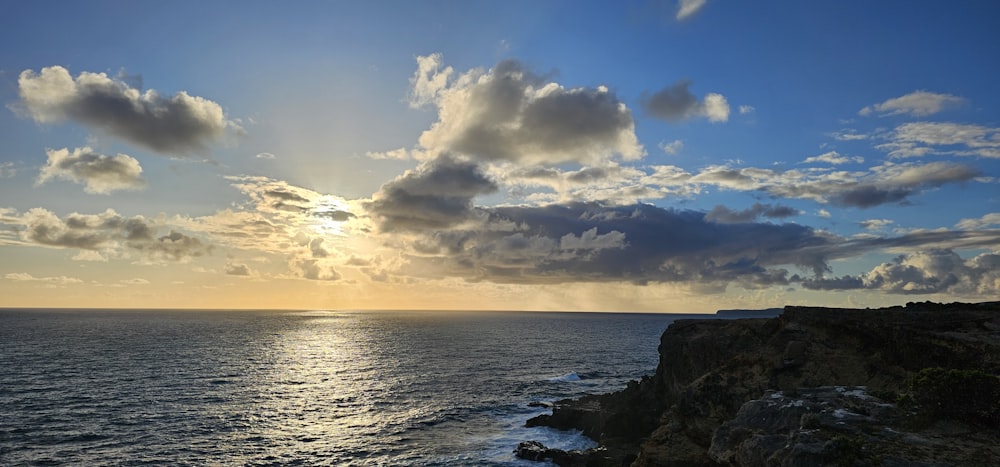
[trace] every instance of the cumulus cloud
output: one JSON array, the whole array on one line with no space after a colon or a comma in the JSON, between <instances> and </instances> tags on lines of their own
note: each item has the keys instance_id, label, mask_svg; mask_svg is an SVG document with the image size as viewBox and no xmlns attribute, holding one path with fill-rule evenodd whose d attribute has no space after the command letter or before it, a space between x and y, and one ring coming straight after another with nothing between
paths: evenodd
<instances>
[{"instance_id":1,"label":"cumulus cloud","mask_svg":"<svg viewBox=\"0 0 1000 467\"><path fill-rule=\"evenodd\" d=\"M430 153L429 159L446 152L480 161L503 161L527 164L591 163L615 157L632 160L642 157L645 153L634 132L634 123L629 109L606 87L588 88L566 88L526 69L519 61L504 60L488 71L475 69L456 76L448 68L440 70L440 56L418 57L418 74L411 83L411 101L423 105L433 104L438 109L438 121L420 135L419 144L423 151Z\"/></svg>"},{"instance_id":2,"label":"cumulus cloud","mask_svg":"<svg viewBox=\"0 0 1000 467\"><path fill-rule=\"evenodd\" d=\"M109 209L99 214L86 214L74 213L62 218L43 208L32 208L16 220L24 228L20 235L25 243L58 248L68 248L92 251L108 255L124 255L133 254L145 261L188 261L193 258L209 254L213 247L196 238L174 230L164 235L157 235L158 225L142 216L124 217Z\"/></svg>"},{"instance_id":3,"label":"cumulus cloud","mask_svg":"<svg viewBox=\"0 0 1000 467\"><path fill-rule=\"evenodd\" d=\"M863 116L876 115L881 116L904 115L923 117L935 114L947 109L958 107L966 103L965 99L954 95L934 93L925 91L916 91L909 94L887 100L883 102L862 108L858 113Z\"/></svg>"},{"instance_id":4,"label":"cumulus cloud","mask_svg":"<svg viewBox=\"0 0 1000 467\"><path fill-rule=\"evenodd\" d=\"M892 157L898 158L923 156L929 154L943 154L992 158L1000 158L1000 129L978 125L937 122L911 122L897 126L888 137L891 141L875 147L887 152Z\"/></svg>"},{"instance_id":5,"label":"cumulus cloud","mask_svg":"<svg viewBox=\"0 0 1000 467\"><path fill-rule=\"evenodd\" d=\"M641 103L645 111L653 117L670 122L675 122L695 117L704 117L713 122L724 122L728 120L730 112L730 108L726 99L723 95L709 92L701 102L689 89L691 81L683 80L651 94L647 93L642 96Z\"/></svg>"},{"instance_id":6,"label":"cumulus cloud","mask_svg":"<svg viewBox=\"0 0 1000 467\"><path fill-rule=\"evenodd\" d=\"M679 0L677 13L676 14L676 19L680 21L688 18L692 16L705 6L708 0Z\"/></svg>"},{"instance_id":7,"label":"cumulus cloud","mask_svg":"<svg viewBox=\"0 0 1000 467\"><path fill-rule=\"evenodd\" d=\"M807 280L802 283L805 288L828 290L865 289L878 290L895 294L918 294L949 293L962 295L991 296L1000 292L1000 254L992 253L984 253L964 260L952 249L929 249L922 251L898 256L891 261L880 264L867 273L856 276L847 276L831 279Z\"/></svg>"},{"instance_id":8,"label":"cumulus cloud","mask_svg":"<svg viewBox=\"0 0 1000 467\"><path fill-rule=\"evenodd\" d=\"M114 156L108 156L95 153L90 147L81 147L71 151L67 148L46 150L48 161L41 171L36 181L37 184L42 184L52 179L62 179L84 184L84 191L97 194L107 194L121 190L138 190L147 186L141 175L142 169L137 160L125 154L118 154Z\"/></svg>"},{"instance_id":9,"label":"cumulus cloud","mask_svg":"<svg viewBox=\"0 0 1000 467\"><path fill-rule=\"evenodd\" d=\"M472 201L474 197L493 193L498 190L497 184L483 173L476 164L457 160L449 156L443 156L423 164L415 170L409 171L382 186L367 207L371 214L377 218L380 228L384 231L448 228L465 222L477 216Z\"/></svg>"},{"instance_id":10,"label":"cumulus cloud","mask_svg":"<svg viewBox=\"0 0 1000 467\"><path fill-rule=\"evenodd\" d=\"M251 276L253 273L252 269L247 265L242 263L230 263L232 262L226 264L225 269L225 274L229 275L240 276Z\"/></svg>"},{"instance_id":11,"label":"cumulus cloud","mask_svg":"<svg viewBox=\"0 0 1000 467\"><path fill-rule=\"evenodd\" d=\"M75 78L62 66L43 67L39 73L27 69L19 75L20 105L17 109L40 123L51 123L67 120L75 121L159 153L181 156L204 152L210 143L223 137L227 130L242 131L237 123L228 119L219 103L181 91L167 98L152 90L141 91L122 80L109 77L104 73L82 72Z\"/></svg>"},{"instance_id":12,"label":"cumulus cloud","mask_svg":"<svg viewBox=\"0 0 1000 467\"><path fill-rule=\"evenodd\" d=\"M814 163L821 162L836 165L844 164L852 162L856 163L860 163L864 162L864 158L860 156L855 156L853 157L842 155L836 151L830 151L823 154L806 158L803 162L806 163Z\"/></svg>"},{"instance_id":13,"label":"cumulus cloud","mask_svg":"<svg viewBox=\"0 0 1000 467\"><path fill-rule=\"evenodd\" d=\"M756 203L748 209L740 211L736 211L721 205L717 205L706 215L705 220L710 222L723 223L742 223L753 222L762 217L776 219L781 219L796 216L800 214L798 210L785 206Z\"/></svg>"}]
</instances>

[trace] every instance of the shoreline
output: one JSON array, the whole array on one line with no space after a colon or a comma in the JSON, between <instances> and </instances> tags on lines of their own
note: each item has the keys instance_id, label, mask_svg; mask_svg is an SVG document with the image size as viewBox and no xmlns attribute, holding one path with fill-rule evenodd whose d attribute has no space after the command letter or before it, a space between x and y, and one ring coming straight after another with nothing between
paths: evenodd
<instances>
[{"instance_id":1,"label":"shoreline","mask_svg":"<svg viewBox=\"0 0 1000 467\"><path fill-rule=\"evenodd\" d=\"M854 309L788 306L775 318L691 319L674 321L662 334L657 372L613 393L557 401L549 413L527 420L526 425L579 430L601 446L582 452L566 452L524 443L518 448L520 458L552 461L562 466L591 465L751 465L753 459L797 465L854 458L862 465L888 465L893 462L951 465L1000 465L1000 407L988 407L989 398L1000 399L1000 302L938 304L925 302L877 309ZM966 417L961 406L951 407L957 415L929 412L932 402L912 398L943 396L949 379L963 378L952 392L971 384L987 395L962 397L958 404L978 403L975 397L987 397L987 407L971 407ZM783 420L783 424L756 426L744 416L756 410L758 418ZM925 391L915 382L933 377L939 386Z\"/></svg>"}]
</instances>

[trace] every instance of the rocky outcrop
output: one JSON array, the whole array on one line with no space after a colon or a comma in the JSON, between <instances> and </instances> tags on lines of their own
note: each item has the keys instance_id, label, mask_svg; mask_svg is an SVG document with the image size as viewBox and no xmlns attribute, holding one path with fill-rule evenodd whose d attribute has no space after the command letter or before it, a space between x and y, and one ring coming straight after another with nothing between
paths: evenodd
<instances>
[{"instance_id":1,"label":"rocky outcrop","mask_svg":"<svg viewBox=\"0 0 1000 467\"><path fill-rule=\"evenodd\" d=\"M557 402L552 413L529 420L528 424L577 429L601 443L603 449L583 465L685 466L748 465L817 465L817 459L844 459L844 465L978 465L1000 465L1000 425L990 425L1000 413L1000 407L989 403L1000 369L1000 303L942 305L926 303L874 310L788 307L774 319L680 320L671 325L660 339L660 360L655 375L633 383L618 393ZM927 402L913 402L913 381L920 371L928 367L970 371L986 378L984 402L976 407L974 417L947 420L947 412L937 411L932 418L918 416Z\"/></svg>"}]
</instances>

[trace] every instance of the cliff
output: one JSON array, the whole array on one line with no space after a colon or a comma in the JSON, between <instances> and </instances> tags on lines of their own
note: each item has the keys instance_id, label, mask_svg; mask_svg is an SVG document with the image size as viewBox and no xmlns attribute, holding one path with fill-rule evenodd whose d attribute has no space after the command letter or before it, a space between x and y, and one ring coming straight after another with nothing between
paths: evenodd
<instances>
[{"instance_id":1,"label":"cliff","mask_svg":"<svg viewBox=\"0 0 1000 467\"><path fill-rule=\"evenodd\" d=\"M1000 320L1000 302L973 304L918 304L874 310L786 307L781 315L773 319L677 320L663 334L659 348L660 358L655 375L633 383L618 393L561 401L553 406L553 413L529 420L527 424L579 430L603 446L585 453L548 453L559 465L703 466L732 465L1000 465ZM535 446L535 458L546 458L545 449Z\"/></svg>"}]
</instances>

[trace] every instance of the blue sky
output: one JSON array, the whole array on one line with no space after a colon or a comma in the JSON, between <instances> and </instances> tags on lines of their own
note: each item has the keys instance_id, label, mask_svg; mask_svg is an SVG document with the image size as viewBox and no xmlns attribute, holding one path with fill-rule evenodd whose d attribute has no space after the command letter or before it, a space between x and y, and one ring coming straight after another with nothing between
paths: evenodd
<instances>
[{"instance_id":1,"label":"blue sky","mask_svg":"<svg viewBox=\"0 0 1000 467\"><path fill-rule=\"evenodd\" d=\"M603 2L35 2L9 5L0 25L5 50L0 62L0 289L6 306L353 308L490 308L634 311L693 311L792 304L875 306L918 300L995 300L1000 294L1000 196L1000 96L995 86L1000 38L993 24L1000 10L993 2L742 2L672 1Z\"/></svg>"}]
</instances>

